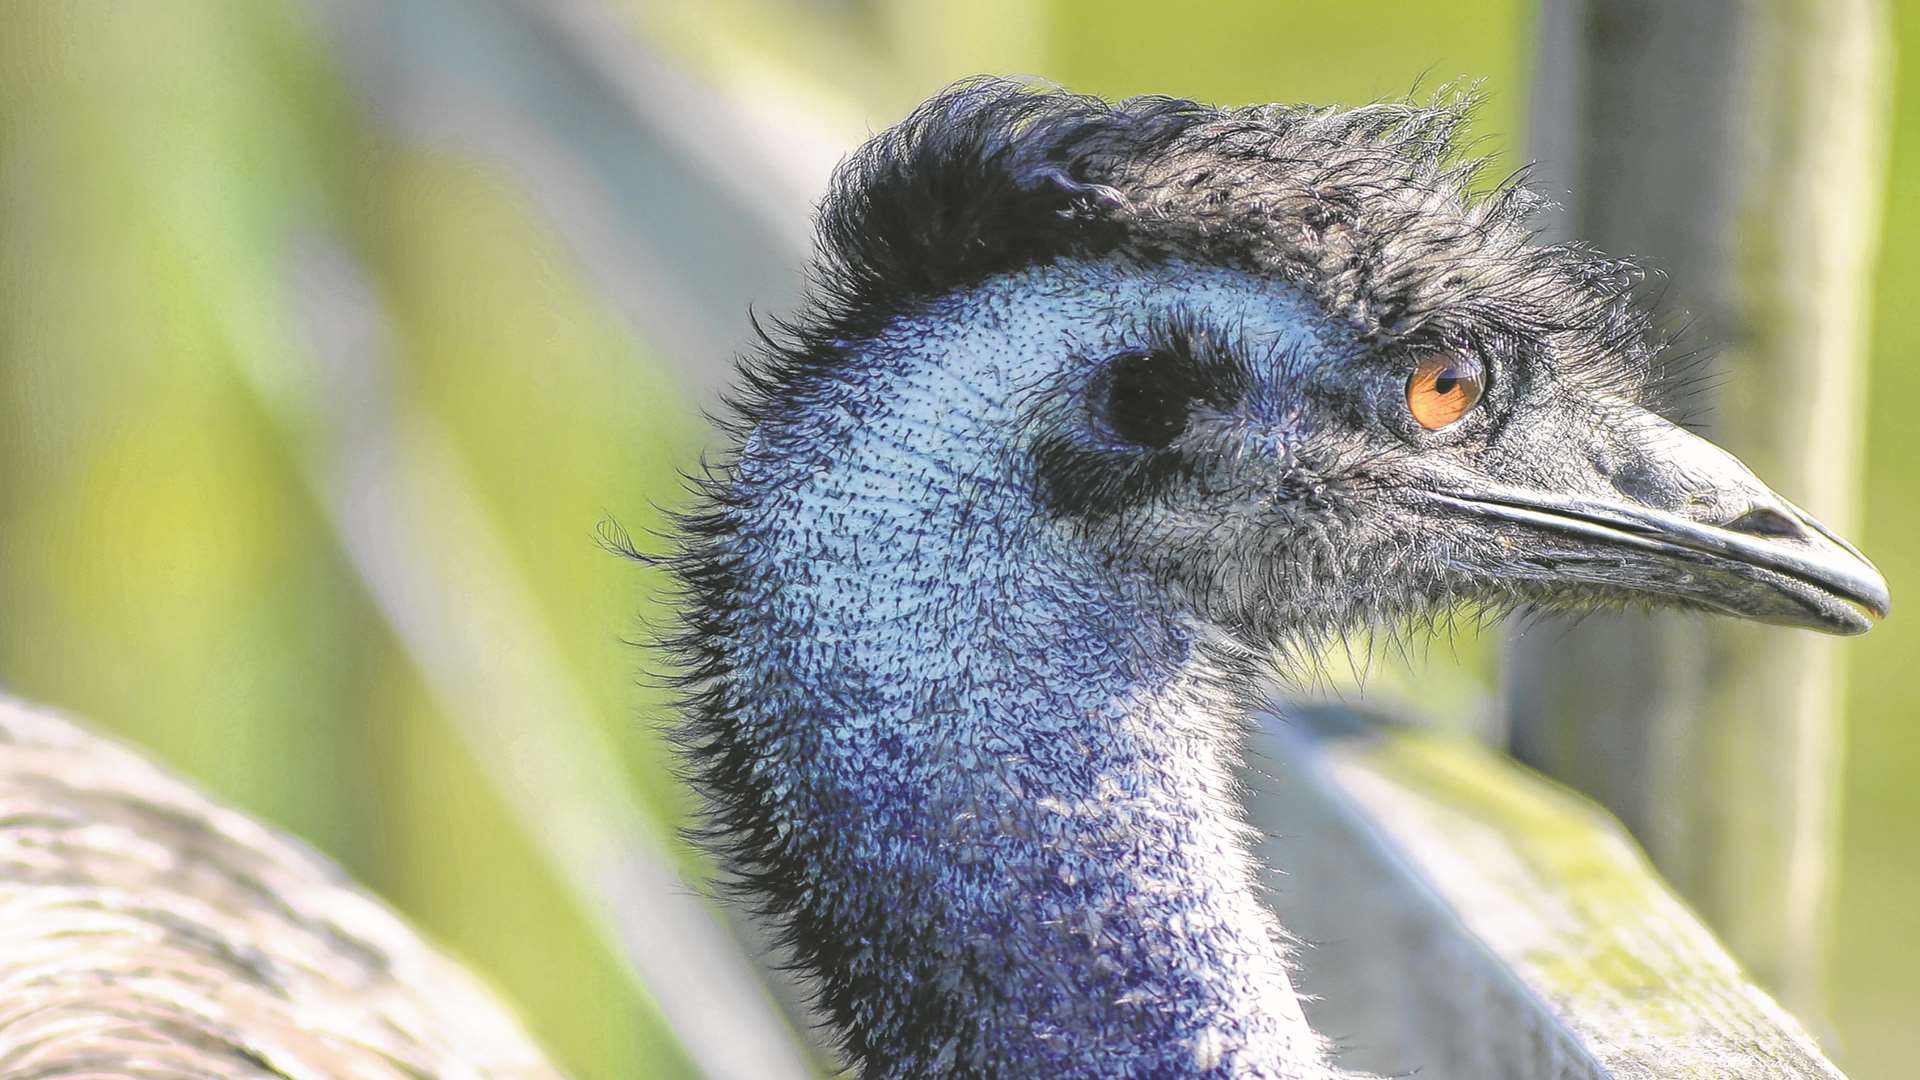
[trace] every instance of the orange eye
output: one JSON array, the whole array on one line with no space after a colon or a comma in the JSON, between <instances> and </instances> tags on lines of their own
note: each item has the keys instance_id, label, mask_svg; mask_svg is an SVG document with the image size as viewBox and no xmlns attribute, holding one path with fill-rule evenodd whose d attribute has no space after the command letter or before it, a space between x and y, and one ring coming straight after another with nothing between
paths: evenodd
<instances>
[{"instance_id":1,"label":"orange eye","mask_svg":"<svg viewBox=\"0 0 1920 1080\"><path fill-rule=\"evenodd\" d=\"M1421 361L1409 379L1407 386L1408 407L1415 420L1426 430L1440 430L1458 421L1475 407L1481 398L1485 384L1484 370L1478 359L1454 353L1434 353Z\"/></svg>"}]
</instances>

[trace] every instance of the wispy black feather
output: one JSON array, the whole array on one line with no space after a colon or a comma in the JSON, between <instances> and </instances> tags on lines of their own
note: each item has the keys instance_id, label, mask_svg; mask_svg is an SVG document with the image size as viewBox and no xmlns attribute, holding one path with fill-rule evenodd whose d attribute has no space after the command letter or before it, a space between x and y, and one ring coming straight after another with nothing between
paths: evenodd
<instances>
[{"instance_id":1,"label":"wispy black feather","mask_svg":"<svg viewBox=\"0 0 1920 1080\"><path fill-rule=\"evenodd\" d=\"M1298 286L1377 346L1440 331L1448 325L1505 326L1531 339L1558 340L1568 364L1597 364L1595 376L1632 397L1649 381L1655 348L1651 320L1634 296L1643 275L1633 264L1575 244L1539 244L1533 222L1545 201L1513 178L1482 194L1471 188L1485 161L1457 159L1456 144L1475 104L1471 93L1446 92L1432 105L1386 103L1351 109L1271 105L1228 109L1162 96L1113 103L1003 79L979 78L954 85L863 146L840 166L821 205L809 299L797 315L756 326L763 348L743 364L733 423L748 428L843 358L845 343L865 338L917 306L997 274L1059 259L1122 255L1146 264L1171 259L1256 272Z\"/></svg>"}]
</instances>

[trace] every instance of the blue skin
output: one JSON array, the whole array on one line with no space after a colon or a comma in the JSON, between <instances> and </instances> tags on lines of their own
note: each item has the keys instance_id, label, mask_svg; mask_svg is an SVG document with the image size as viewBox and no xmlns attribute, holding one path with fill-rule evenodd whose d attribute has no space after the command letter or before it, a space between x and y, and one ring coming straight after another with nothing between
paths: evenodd
<instances>
[{"instance_id":1,"label":"blue skin","mask_svg":"<svg viewBox=\"0 0 1920 1080\"><path fill-rule=\"evenodd\" d=\"M1330 329L1292 292L1218 270L1145 273L1098 263L1016 273L893 325L796 411L752 434L735 471L735 494L747 509L736 543L751 569L733 641L735 722L757 746L759 779L777 796L778 825L812 876L799 903L838 945L826 977L860 988L848 1013L869 1075L1322 1077L1332 1074L1289 986L1282 935L1260 898L1232 785L1238 726L1252 689L1242 671L1199 642L1219 635L1145 566L1115 566L1112 549L1046 513L1020 449L1038 426L1078 423L1042 407L1085 386L1100 359L1135 342L1149 320L1202 304L1276 357L1331 356ZM1249 397L1267 417L1218 418L1270 448L1298 388L1276 382ZM1172 538L1201 524L1173 516L1144 523ZM1233 555L1216 549L1195 556L1222 565Z\"/></svg>"},{"instance_id":2,"label":"blue skin","mask_svg":"<svg viewBox=\"0 0 1920 1080\"><path fill-rule=\"evenodd\" d=\"M1027 267L901 314L870 339L834 342L835 362L802 372L747 436L717 502L727 509L701 557L724 567L697 617L695 647L717 658L694 711L729 764L706 774L749 886L788 930L866 1077L1337 1077L1291 988L1284 934L1262 903L1233 784L1241 727L1277 669L1329 636L1469 604L1679 603L1836 632L1859 632L1886 609L1885 583L1864 559L1717 449L1645 409L1641 367L1577 355L1565 334L1475 355L1490 374L1480 406L1435 431L1409 415L1409 350L1367 343L1292 287L1253 274L1177 263L1142 266L1118 258ZM1182 397L1165 440L1128 441L1101 392L1128 353L1170 354L1168 327L1180 327L1197 390L1148 385Z\"/></svg>"}]
</instances>

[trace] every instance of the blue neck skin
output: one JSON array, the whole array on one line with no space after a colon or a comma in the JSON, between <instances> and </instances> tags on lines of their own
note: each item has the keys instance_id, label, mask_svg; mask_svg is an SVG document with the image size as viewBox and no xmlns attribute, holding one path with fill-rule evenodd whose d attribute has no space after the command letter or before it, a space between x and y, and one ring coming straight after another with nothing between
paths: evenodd
<instances>
[{"instance_id":1,"label":"blue neck skin","mask_svg":"<svg viewBox=\"0 0 1920 1080\"><path fill-rule=\"evenodd\" d=\"M1005 449L1019 389L1004 380L1034 380L1029 320L1062 318L1046 290L1018 283L892 330L784 422L762 424L743 449L734 480L742 527L732 543L747 568L724 649L739 661L727 680L734 738L753 748L754 774L790 877L781 902L868 1077L1328 1076L1322 1045L1306 1026L1290 984L1281 932L1261 900L1231 777L1244 706L1207 661L1196 630L1149 584L1108 569L1038 513ZM1023 315L1018 298L1038 295L1044 310Z\"/></svg>"}]
</instances>

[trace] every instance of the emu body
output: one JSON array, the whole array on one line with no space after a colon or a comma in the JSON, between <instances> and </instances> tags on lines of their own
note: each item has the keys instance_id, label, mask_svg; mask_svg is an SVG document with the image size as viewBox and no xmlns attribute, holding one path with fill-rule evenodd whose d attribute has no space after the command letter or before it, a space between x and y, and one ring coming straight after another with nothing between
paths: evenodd
<instances>
[{"instance_id":1,"label":"emu body","mask_svg":"<svg viewBox=\"0 0 1920 1080\"><path fill-rule=\"evenodd\" d=\"M143 759L53 717L0 701L0 1076L15 1078L117 1077L164 1080L186 1077L392 1080L419 1076L543 1080L559 1076L490 994L332 865L308 849L205 797Z\"/></svg>"}]
</instances>

